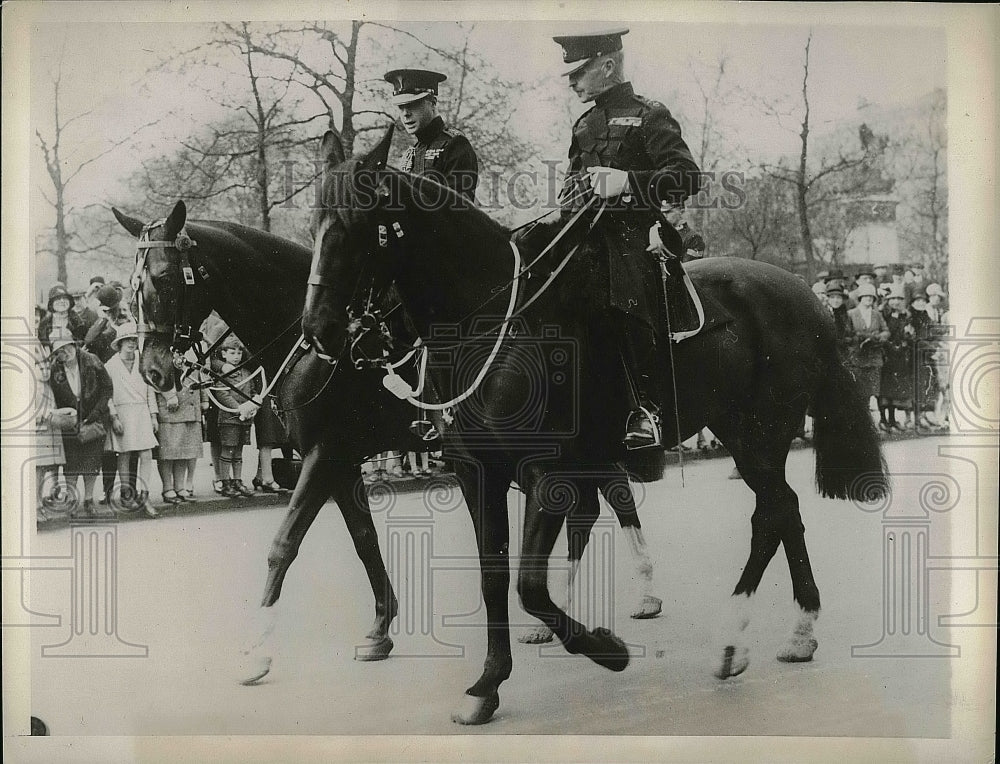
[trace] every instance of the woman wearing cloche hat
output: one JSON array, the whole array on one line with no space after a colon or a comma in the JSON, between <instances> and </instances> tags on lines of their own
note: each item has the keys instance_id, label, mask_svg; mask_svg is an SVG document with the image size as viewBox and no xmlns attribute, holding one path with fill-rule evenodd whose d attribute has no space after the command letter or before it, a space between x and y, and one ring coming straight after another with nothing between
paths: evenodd
<instances>
[{"instance_id":1,"label":"woman wearing cloche hat","mask_svg":"<svg viewBox=\"0 0 1000 764\"><path fill-rule=\"evenodd\" d=\"M101 431L108 414L108 401L113 391L113 386L106 370L97 357L80 349L67 328L56 327L50 336L54 359L51 369L50 383L57 408L71 408L77 411L77 428L63 432L65 459L64 469L71 498L75 505L72 516L76 518L101 517L102 513L94 504L94 489L103 451L105 439ZM83 502L78 501L77 482L79 477L83 478L84 487Z\"/></svg>"},{"instance_id":2,"label":"woman wearing cloche hat","mask_svg":"<svg viewBox=\"0 0 1000 764\"><path fill-rule=\"evenodd\" d=\"M911 371L912 361L912 344L914 330L906 304L907 293L905 287L893 283L886 297L887 304L883 314L889 333L889 337L884 346L884 363L881 371L880 390L880 400L881 424L885 430L902 429L896 418L896 408L909 409L912 405L913 384Z\"/></svg>"},{"instance_id":3,"label":"woman wearing cloche hat","mask_svg":"<svg viewBox=\"0 0 1000 764\"><path fill-rule=\"evenodd\" d=\"M122 488L122 507L129 510L140 510L150 517L155 517L159 514L148 502L152 460L152 449L157 445L158 415L155 391L144 382L139 369L137 326L134 322L119 324L112 346L117 353L104 365L113 382L114 392L109 404L112 428L110 439L111 448L118 454L118 470L125 484ZM129 463L133 454L138 457L138 475L130 474Z\"/></svg>"},{"instance_id":4,"label":"woman wearing cloche hat","mask_svg":"<svg viewBox=\"0 0 1000 764\"><path fill-rule=\"evenodd\" d=\"M72 310L73 302L72 296L63 284L57 284L49 290L47 305L47 314L40 319L38 327L38 338L46 347L50 347L50 336L55 328L66 328L77 342L82 341L86 332L86 326L82 318Z\"/></svg>"},{"instance_id":5,"label":"woman wearing cloche hat","mask_svg":"<svg viewBox=\"0 0 1000 764\"><path fill-rule=\"evenodd\" d=\"M852 325L854 335L850 349L849 366L857 381L860 390L866 399L879 395L883 354L882 345L888 338L889 334L883 316L874 306L876 295L875 287L870 284L862 284L858 289L856 295L859 305L848 312Z\"/></svg>"}]
</instances>

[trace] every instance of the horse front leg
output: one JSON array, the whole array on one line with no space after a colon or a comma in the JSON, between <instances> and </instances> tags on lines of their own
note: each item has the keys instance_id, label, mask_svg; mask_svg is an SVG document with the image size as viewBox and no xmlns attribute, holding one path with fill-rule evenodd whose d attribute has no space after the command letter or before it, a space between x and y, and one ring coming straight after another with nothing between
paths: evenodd
<instances>
[{"instance_id":1,"label":"horse front leg","mask_svg":"<svg viewBox=\"0 0 1000 764\"><path fill-rule=\"evenodd\" d=\"M551 506L546 506L545 497L565 495L567 485L572 489L572 482L556 473L546 473L535 467L526 481L526 505L521 558L518 579L518 592L522 605L527 612L547 625L570 653L582 653L599 665L614 671L624 670L629 662L629 654L624 642L611 631L602 627L590 631L555 605L549 594L547 579L549 557L562 525L565 512Z\"/></svg>"},{"instance_id":2,"label":"horse front leg","mask_svg":"<svg viewBox=\"0 0 1000 764\"><path fill-rule=\"evenodd\" d=\"M248 630L250 635L241 651L239 678L240 684L249 685L257 683L269 673L272 662L270 639L277 625L278 613L276 606L287 570L297 555L303 538L323 505L330 496L333 472L326 447L321 444L314 447L305 455L301 473L290 501L287 513L273 541L268 556L268 573L261 605L252 616Z\"/></svg>"},{"instance_id":3,"label":"horse front leg","mask_svg":"<svg viewBox=\"0 0 1000 764\"><path fill-rule=\"evenodd\" d=\"M366 570L375 599L375 618L371 630L365 635L365 642L355 648L355 659L361 661L377 661L387 658L394 645L388 630L398 611L398 602L384 564L366 493L357 470L352 469L334 479L332 494L340 509L358 555Z\"/></svg>"},{"instance_id":4,"label":"horse front leg","mask_svg":"<svg viewBox=\"0 0 1000 764\"><path fill-rule=\"evenodd\" d=\"M471 464L460 462L456 466L456 472L462 487L475 530L481 569L481 589L486 609L488 642L483 672L477 681L467 689L451 718L458 724L481 724L490 720L499 705L499 685L510 676L512 665L509 626L508 599L510 582L508 513L506 496L510 479L505 470L485 466L480 472Z\"/></svg>"}]
</instances>

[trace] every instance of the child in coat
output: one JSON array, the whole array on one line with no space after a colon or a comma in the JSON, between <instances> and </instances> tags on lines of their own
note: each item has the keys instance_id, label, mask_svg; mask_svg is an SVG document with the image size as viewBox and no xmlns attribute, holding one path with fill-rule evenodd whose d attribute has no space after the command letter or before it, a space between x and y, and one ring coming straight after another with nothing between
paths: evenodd
<instances>
[{"instance_id":1,"label":"child in coat","mask_svg":"<svg viewBox=\"0 0 1000 764\"><path fill-rule=\"evenodd\" d=\"M211 388L218 408L218 435L221 447L220 461L223 484L222 494L231 498L237 498L253 495L253 490L242 482L242 454L244 446L249 443L251 423L259 407L232 391L229 387L218 385ZM221 370L229 383L250 397L257 393L255 380L246 369L238 368L244 357L243 344L232 335L222 347L224 361Z\"/></svg>"}]
</instances>

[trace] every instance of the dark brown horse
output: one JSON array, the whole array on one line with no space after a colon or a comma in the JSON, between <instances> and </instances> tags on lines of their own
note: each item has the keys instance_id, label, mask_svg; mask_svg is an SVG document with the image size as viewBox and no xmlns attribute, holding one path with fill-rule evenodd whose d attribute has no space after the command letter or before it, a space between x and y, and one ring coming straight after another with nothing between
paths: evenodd
<instances>
[{"instance_id":1,"label":"dark brown horse","mask_svg":"<svg viewBox=\"0 0 1000 764\"><path fill-rule=\"evenodd\" d=\"M548 625L570 653L580 653L613 670L624 670L630 659L623 641L606 629L589 630L554 604L547 588L548 559L565 517L565 498L558 489L568 475L602 473L625 456L620 439L628 408L620 360L602 319L601 262L584 246L548 292L518 315L516 337L507 336L491 358L482 353L484 336L492 342L504 328L504 308L514 288L534 293L588 229L581 224L537 266L530 280L512 278L519 267L509 231L434 182L386 167L391 130L368 156L345 161L334 136L324 137L324 205L314 220L314 254L303 320L304 335L327 353L337 356L347 339L349 310L357 286L392 280L419 334L448 357L430 368L440 388L447 397L478 387L467 404L459 405L447 449L454 454L477 536L488 625L488 650L482 675L467 691L453 718L461 723L487 722L499 704L498 689L512 669L507 606L509 579L506 487L515 478L527 495L517 588L524 609ZM817 647L812 628L821 604L807 553L797 497L784 478L786 457L808 407L815 417L816 476L819 492L833 498L875 499L887 490L884 461L872 422L850 376L836 357L831 318L804 284L790 273L758 262L729 258L703 261L689 267L694 283L732 315L732 321L674 346L678 417L664 411L664 433L686 439L707 424L733 454L743 479L757 497L749 559L732 595L737 606L748 602L779 545L784 546L800 616L792 636L779 653L779 660L808 661ZM559 388L554 373L539 388L525 371L528 358L554 329L560 337L573 342L578 355L571 384ZM720 654L716 674L722 678L742 672L749 661L740 636L749 619L742 615ZM514 416L534 406L535 417ZM512 303L525 305L524 291ZM539 253L524 251L525 263Z\"/></svg>"},{"instance_id":2,"label":"dark brown horse","mask_svg":"<svg viewBox=\"0 0 1000 764\"><path fill-rule=\"evenodd\" d=\"M274 628L275 608L285 576L322 505L331 497L336 501L370 581L375 602L375 623L354 652L358 660L386 659L393 646L388 630L397 613L397 601L379 550L378 539L360 473L360 464L375 454L392 449L424 450L428 445L410 433L408 425L417 410L387 391L381 383L383 372L357 369L346 361L335 368L311 352L300 358L280 385L279 406L284 408L290 438L303 457L303 467L285 517L268 555L268 575L260 608L255 614L240 674L246 683L260 679L270 670L271 654L265 639ZM311 256L307 248L277 236L233 223L186 220L186 206L180 201L165 221L147 225L114 209L118 221L134 236L170 245L148 248L139 276L146 333L139 367L147 382L160 391L174 383L174 353L179 325L198 327L214 308L244 342L271 380L299 338L301 313ZM572 487L584 497L570 524L570 565L580 561L598 513L598 490L603 491L632 543L638 577L643 583L633 617L649 617L659 612L661 601L650 593L651 569L634 502L621 470ZM184 255L173 245L181 233L194 244ZM185 284L183 257L187 259L193 284ZM544 641L535 631L531 641Z\"/></svg>"}]
</instances>

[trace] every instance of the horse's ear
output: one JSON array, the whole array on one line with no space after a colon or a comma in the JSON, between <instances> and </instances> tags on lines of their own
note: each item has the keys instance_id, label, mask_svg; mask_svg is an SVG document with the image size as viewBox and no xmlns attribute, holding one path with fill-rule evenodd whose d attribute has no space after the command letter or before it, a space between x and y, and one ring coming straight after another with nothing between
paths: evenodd
<instances>
[{"instance_id":1,"label":"horse's ear","mask_svg":"<svg viewBox=\"0 0 1000 764\"><path fill-rule=\"evenodd\" d=\"M135 238L139 237L144 225L141 221L137 219L124 214L116 208L112 206L112 211L118 222Z\"/></svg>"},{"instance_id":2,"label":"horse's ear","mask_svg":"<svg viewBox=\"0 0 1000 764\"><path fill-rule=\"evenodd\" d=\"M323 136L320 148L320 158L329 166L337 166L345 161L345 153L340 138L331 130L327 130Z\"/></svg>"},{"instance_id":3,"label":"horse's ear","mask_svg":"<svg viewBox=\"0 0 1000 764\"><path fill-rule=\"evenodd\" d=\"M395 127L395 123L391 123L379 142L365 157L359 165L357 169L372 170L377 170L384 169L387 164L389 152Z\"/></svg>"},{"instance_id":4,"label":"horse's ear","mask_svg":"<svg viewBox=\"0 0 1000 764\"><path fill-rule=\"evenodd\" d=\"M164 231L163 236L165 240L173 240L183 228L186 221L186 206L183 200L179 200L166 220L164 226Z\"/></svg>"}]
</instances>

